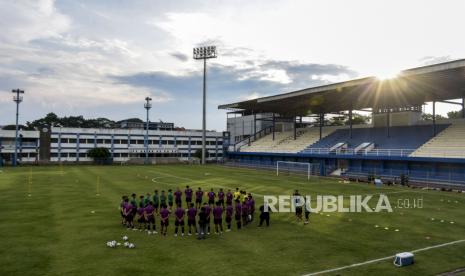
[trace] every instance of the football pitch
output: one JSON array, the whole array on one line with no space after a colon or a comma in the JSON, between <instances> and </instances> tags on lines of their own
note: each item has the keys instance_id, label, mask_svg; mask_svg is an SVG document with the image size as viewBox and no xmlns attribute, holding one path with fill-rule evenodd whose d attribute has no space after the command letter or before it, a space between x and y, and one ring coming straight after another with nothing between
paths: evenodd
<instances>
[{"instance_id":1,"label":"football pitch","mask_svg":"<svg viewBox=\"0 0 465 276\"><path fill-rule=\"evenodd\" d=\"M465 221L465 194L386 186L378 187L364 183L339 183L337 179L319 178L306 179L300 176L276 175L272 172L217 166L162 165L158 166L70 166L0 168L0 275L273 275L304 275L323 272L328 275L433 275L465 267ZM224 188L233 190L238 187L252 193L256 201L256 220L238 232L233 222L233 231L219 235L210 235L206 240L198 241L195 236L173 237L174 225L172 215L167 236L148 235L144 232L130 231L123 227L118 209L122 195L153 193L154 189L163 190L183 188L189 184L195 191L199 186L204 190ZM373 195L375 199L382 193L387 194L394 212L368 213L311 213L309 225L298 222L292 213L271 213L271 227L258 228L258 207L263 203L263 195L290 195L296 188L304 195ZM391 255L406 251L415 251L415 265L399 268L393 265ZM119 240L125 235L137 246L133 249L106 247L106 241ZM406 208L406 202L412 205L420 199L423 208ZM156 222L159 229L159 217Z\"/></svg>"}]
</instances>

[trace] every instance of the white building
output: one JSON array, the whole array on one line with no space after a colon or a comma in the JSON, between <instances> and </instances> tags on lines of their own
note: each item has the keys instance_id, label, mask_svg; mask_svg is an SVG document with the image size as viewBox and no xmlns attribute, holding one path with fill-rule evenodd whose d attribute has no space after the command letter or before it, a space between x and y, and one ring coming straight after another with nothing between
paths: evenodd
<instances>
[{"instance_id":1,"label":"white building","mask_svg":"<svg viewBox=\"0 0 465 276\"><path fill-rule=\"evenodd\" d=\"M109 149L114 161L118 162L127 161L131 158L145 157L145 148L144 144L145 130L141 129L100 129L68 128L52 127L50 135L50 161L55 162L73 162L92 161L92 159L87 157L87 150L98 147L104 147ZM185 159L192 157L197 150L202 148L202 132L197 130L173 131L149 130L149 157L179 157ZM223 132L208 132L206 135L207 160L213 161L218 160L223 158Z\"/></svg>"},{"instance_id":2,"label":"white building","mask_svg":"<svg viewBox=\"0 0 465 276\"><path fill-rule=\"evenodd\" d=\"M115 162L124 162L132 159L145 157L145 148L144 144L145 130L141 129L101 129L52 127L51 130L45 128L40 131L20 131L20 137L18 145L18 163L28 163L41 161L62 162L88 162L93 160L86 155L89 149L100 147L108 148ZM174 157L186 160L192 157L197 150L202 148L202 132L198 130L185 130L181 131L167 130L149 130L149 157ZM217 161L223 158L223 132L207 131L206 136L207 161ZM0 130L0 164L9 163L13 160L15 144L15 130Z\"/></svg>"},{"instance_id":3,"label":"white building","mask_svg":"<svg viewBox=\"0 0 465 276\"><path fill-rule=\"evenodd\" d=\"M18 160L25 162L34 162L38 160L39 156L40 141L39 138L39 131L19 131L18 148ZM0 165L4 162L11 162L13 159L15 148L15 130L0 130Z\"/></svg>"}]
</instances>

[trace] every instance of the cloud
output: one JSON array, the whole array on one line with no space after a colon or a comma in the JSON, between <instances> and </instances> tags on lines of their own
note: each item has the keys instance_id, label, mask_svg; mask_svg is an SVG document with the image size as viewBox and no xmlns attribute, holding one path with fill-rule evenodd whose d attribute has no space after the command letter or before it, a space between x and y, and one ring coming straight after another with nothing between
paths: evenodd
<instances>
[{"instance_id":1,"label":"cloud","mask_svg":"<svg viewBox=\"0 0 465 276\"><path fill-rule=\"evenodd\" d=\"M425 57L424 57L419 60L422 66L424 66L436 64L450 61L455 60L450 56L427 56Z\"/></svg>"},{"instance_id":2,"label":"cloud","mask_svg":"<svg viewBox=\"0 0 465 276\"><path fill-rule=\"evenodd\" d=\"M171 56L179 60L180 61L184 62L188 61L189 57L186 55L180 52L174 52L170 53Z\"/></svg>"},{"instance_id":3,"label":"cloud","mask_svg":"<svg viewBox=\"0 0 465 276\"><path fill-rule=\"evenodd\" d=\"M357 73L344 66L307 63L302 63L273 60L269 60L257 66L240 67L215 63L210 64L207 72L209 97L224 102L241 100L257 96L276 94L329 83L332 79L349 78ZM202 83L202 71L191 71L180 74L173 74L161 71L153 72L141 72L129 75L116 75L110 76L118 83L147 88L167 93L173 96L175 100L180 99L198 98L197 91L201 91ZM251 65L261 61L251 61Z\"/></svg>"},{"instance_id":4,"label":"cloud","mask_svg":"<svg viewBox=\"0 0 465 276\"><path fill-rule=\"evenodd\" d=\"M51 37L55 37L69 29L71 24L70 18L61 13L55 7L53 0L41 0L37 1L31 0L26 0L22 1L0 1L0 26L2 26L2 30L0 33L0 40L8 42L27 42L36 39Z\"/></svg>"}]
</instances>

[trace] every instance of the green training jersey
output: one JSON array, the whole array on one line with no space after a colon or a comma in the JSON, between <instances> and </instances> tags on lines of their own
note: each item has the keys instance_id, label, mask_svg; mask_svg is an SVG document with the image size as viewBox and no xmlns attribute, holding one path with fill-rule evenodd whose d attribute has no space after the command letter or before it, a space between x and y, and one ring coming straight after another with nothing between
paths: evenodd
<instances>
[{"instance_id":1,"label":"green training jersey","mask_svg":"<svg viewBox=\"0 0 465 276\"><path fill-rule=\"evenodd\" d=\"M164 195L160 195L160 203L162 204L166 204L166 196Z\"/></svg>"},{"instance_id":2,"label":"green training jersey","mask_svg":"<svg viewBox=\"0 0 465 276\"><path fill-rule=\"evenodd\" d=\"M172 203L173 201L173 194L172 193L168 193L168 202Z\"/></svg>"},{"instance_id":3,"label":"green training jersey","mask_svg":"<svg viewBox=\"0 0 465 276\"><path fill-rule=\"evenodd\" d=\"M153 197L153 201L155 205L158 205L159 201L159 196L156 194L154 194Z\"/></svg>"}]
</instances>

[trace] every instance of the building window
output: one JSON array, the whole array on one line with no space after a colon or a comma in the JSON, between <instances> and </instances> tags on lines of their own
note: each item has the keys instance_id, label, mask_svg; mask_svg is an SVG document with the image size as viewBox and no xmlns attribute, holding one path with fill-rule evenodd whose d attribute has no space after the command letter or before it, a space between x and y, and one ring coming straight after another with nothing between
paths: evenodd
<instances>
[{"instance_id":1,"label":"building window","mask_svg":"<svg viewBox=\"0 0 465 276\"><path fill-rule=\"evenodd\" d=\"M85 153L79 153L79 157L84 158L88 157L87 156L87 154Z\"/></svg>"},{"instance_id":2,"label":"building window","mask_svg":"<svg viewBox=\"0 0 465 276\"><path fill-rule=\"evenodd\" d=\"M76 157L76 153L72 152L73 153L69 153L69 157Z\"/></svg>"},{"instance_id":3,"label":"building window","mask_svg":"<svg viewBox=\"0 0 465 276\"><path fill-rule=\"evenodd\" d=\"M105 140L101 139L97 139L97 144L103 144L103 141Z\"/></svg>"},{"instance_id":4,"label":"building window","mask_svg":"<svg viewBox=\"0 0 465 276\"><path fill-rule=\"evenodd\" d=\"M105 139L104 142L106 144L111 144L111 139Z\"/></svg>"},{"instance_id":5,"label":"building window","mask_svg":"<svg viewBox=\"0 0 465 276\"><path fill-rule=\"evenodd\" d=\"M130 140L130 144L133 145L133 144L137 144L137 140Z\"/></svg>"},{"instance_id":6,"label":"building window","mask_svg":"<svg viewBox=\"0 0 465 276\"><path fill-rule=\"evenodd\" d=\"M79 143L82 144L86 144L87 142L87 140L85 139L79 139Z\"/></svg>"},{"instance_id":7,"label":"building window","mask_svg":"<svg viewBox=\"0 0 465 276\"><path fill-rule=\"evenodd\" d=\"M75 144L77 140L75 139L69 139L68 142L74 144Z\"/></svg>"}]
</instances>

